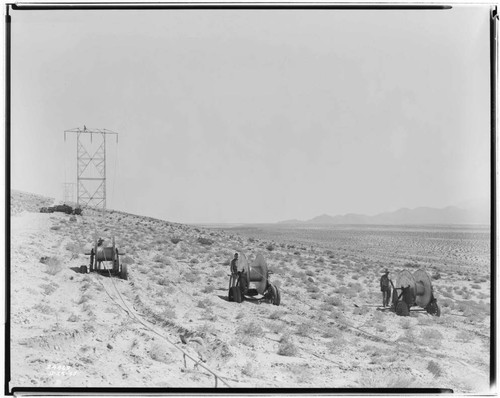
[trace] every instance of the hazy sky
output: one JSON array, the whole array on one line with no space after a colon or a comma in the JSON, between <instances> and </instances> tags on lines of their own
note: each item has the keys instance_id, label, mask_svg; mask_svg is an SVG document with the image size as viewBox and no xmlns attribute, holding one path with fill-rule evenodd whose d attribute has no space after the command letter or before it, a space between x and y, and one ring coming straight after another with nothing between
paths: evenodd
<instances>
[{"instance_id":1,"label":"hazy sky","mask_svg":"<svg viewBox=\"0 0 500 398\"><path fill-rule=\"evenodd\" d=\"M476 198L489 197L490 166L489 31L489 7L458 7L445 11L375 11L303 10L12 11L12 188L62 198L62 182L76 182L76 136L68 136L64 143L63 130L79 127L105 128L119 133L119 144L110 139L107 147L108 207L179 222L273 222L290 218L307 219L325 213L333 215L351 212L369 214L417 206L443 207Z\"/></svg>"}]
</instances>

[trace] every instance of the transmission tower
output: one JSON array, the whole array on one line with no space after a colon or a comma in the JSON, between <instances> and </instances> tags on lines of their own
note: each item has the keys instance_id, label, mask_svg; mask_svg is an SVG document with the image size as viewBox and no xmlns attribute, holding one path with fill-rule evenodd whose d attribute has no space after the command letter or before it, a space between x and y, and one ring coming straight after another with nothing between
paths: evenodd
<instances>
[{"instance_id":1,"label":"transmission tower","mask_svg":"<svg viewBox=\"0 0 500 398\"><path fill-rule=\"evenodd\" d=\"M75 133L77 137L77 206L84 207L90 207L106 209L106 135L115 135L117 143L118 141L118 133L110 131L106 129L90 129L84 126L83 129L79 128L64 131L64 138L66 142L66 133Z\"/></svg>"},{"instance_id":2,"label":"transmission tower","mask_svg":"<svg viewBox=\"0 0 500 398\"><path fill-rule=\"evenodd\" d=\"M64 196L63 194L64 203L70 203L74 202L74 189L75 183L63 183L63 190Z\"/></svg>"}]
</instances>

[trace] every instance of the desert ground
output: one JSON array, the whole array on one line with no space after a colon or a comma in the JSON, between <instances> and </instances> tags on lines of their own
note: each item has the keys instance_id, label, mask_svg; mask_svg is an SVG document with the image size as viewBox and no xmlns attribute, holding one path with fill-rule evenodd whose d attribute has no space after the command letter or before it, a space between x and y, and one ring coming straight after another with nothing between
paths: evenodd
<instances>
[{"instance_id":1,"label":"desert ground","mask_svg":"<svg viewBox=\"0 0 500 398\"><path fill-rule=\"evenodd\" d=\"M324 243L310 231L304 230L291 234L285 229L267 233L265 228L236 228L232 230L180 224L108 210L105 214L86 210L82 216L39 213L39 207L52 204L52 199L14 191L11 196L11 272L10 323L11 387L190 387L209 388L246 387L269 388L299 387L312 388L449 388L458 393L489 393L490 347L490 279L489 234L439 231L428 239L420 239L426 235L395 230L390 239L373 231L365 236L334 232ZM381 303L379 280L385 267L392 271L424 269L430 274L442 317L434 317L424 312L411 312L410 317L399 317L393 312L376 310ZM247 300L239 304L227 301L229 263L235 251L243 252L251 261L258 252L263 254L273 274L271 280L281 291L280 306ZM81 274L78 267L89 264L89 257L83 254L91 249L96 236L103 237L108 245L114 235L123 263L128 266L129 280L94 273Z\"/></svg>"}]
</instances>

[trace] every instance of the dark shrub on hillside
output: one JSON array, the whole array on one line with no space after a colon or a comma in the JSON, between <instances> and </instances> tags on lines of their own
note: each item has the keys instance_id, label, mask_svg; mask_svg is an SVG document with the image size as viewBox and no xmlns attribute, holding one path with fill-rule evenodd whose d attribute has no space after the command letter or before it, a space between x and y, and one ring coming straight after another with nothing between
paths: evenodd
<instances>
[{"instance_id":1,"label":"dark shrub on hillside","mask_svg":"<svg viewBox=\"0 0 500 398\"><path fill-rule=\"evenodd\" d=\"M268 251L272 251L274 250L274 246L271 244L270 244L266 246L266 248Z\"/></svg>"},{"instance_id":2,"label":"dark shrub on hillside","mask_svg":"<svg viewBox=\"0 0 500 398\"><path fill-rule=\"evenodd\" d=\"M179 238L171 238L170 241L174 244L176 244L180 242L182 240Z\"/></svg>"},{"instance_id":3,"label":"dark shrub on hillside","mask_svg":"<svg viewBox=\"0 0 500 398\"><path fill-rule=\"evenodd\" d=\"M215 242L213 240L206 238L201 237L199 238L198 239L198 243L202 244L203 245L211 245Z\"/></svg>"}]
</instances>

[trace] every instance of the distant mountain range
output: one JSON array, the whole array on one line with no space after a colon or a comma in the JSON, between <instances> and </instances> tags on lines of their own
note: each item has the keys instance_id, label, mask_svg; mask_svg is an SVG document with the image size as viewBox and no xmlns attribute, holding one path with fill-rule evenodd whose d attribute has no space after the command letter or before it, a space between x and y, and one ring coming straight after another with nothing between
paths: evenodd
<instances>
[{"instance_id":1,"label":"distant mountain range","mask_svg":"<svg viewBox=\"0 0 500 398\"><path fill-rule=\"evenodd\" d=\"M461 208L454 206L450 206L443 208L419 207L414 209L404 208L391 212L386 212L371 216L349 213L350 214L332 216L324 214L305 221L293 219L279 222L279 224L490 224L490 210L489 206L478 206L467 208Z\"/></svg>"}]
</instances>

